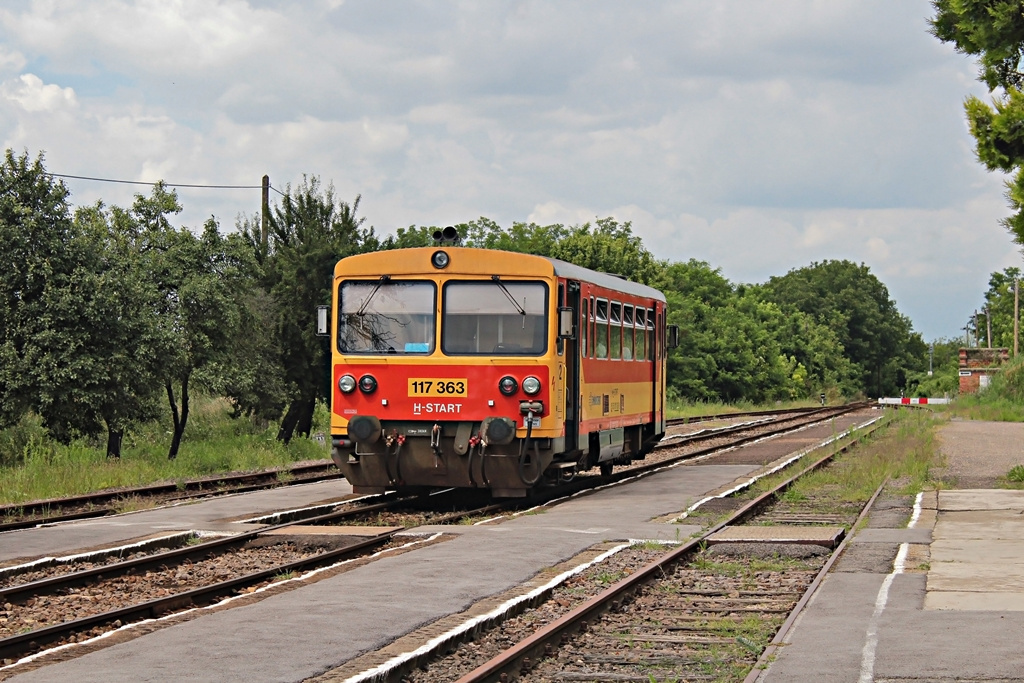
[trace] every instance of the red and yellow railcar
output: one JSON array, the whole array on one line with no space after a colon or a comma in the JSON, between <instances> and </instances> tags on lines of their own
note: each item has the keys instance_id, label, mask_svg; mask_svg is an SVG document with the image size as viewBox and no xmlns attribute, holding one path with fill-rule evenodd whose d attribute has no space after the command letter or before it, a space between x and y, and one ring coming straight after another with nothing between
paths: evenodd
<instances>
[{"instance_id":1,"label":"red and yellow railcar","mask_svg":"<svg viewBox=\"0 0 1024 683\"><path fill-rule=\"evenodd\" d=\"M422 487L483 487L497 496L523 496L538 483L572 477L578 470L596 467L609 474L613 464L645 455L664 434L666 347L665 298L657 289L548 258L518 253L449 246L368 253L345 258L335 266L332 302L332 457L358 493Z\"/></svg>"}]
</instances>

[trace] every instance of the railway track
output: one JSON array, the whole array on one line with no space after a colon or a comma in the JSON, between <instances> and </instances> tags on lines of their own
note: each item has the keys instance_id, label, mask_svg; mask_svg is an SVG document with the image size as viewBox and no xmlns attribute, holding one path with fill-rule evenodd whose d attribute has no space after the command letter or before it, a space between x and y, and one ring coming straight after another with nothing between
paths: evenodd
<instances>
[{"instance_id":1,"label":"railway track","mask_svg":"<svg viewBox=\"0 0 1024 683\"><path fill-rule=\"evenodd\" d=\"M158 617L173 611L205 605L297 573L363 556L385 547L405 525L399 524L382 530L378 523L383 514L396 523L412 517L416 523L446 524L466 517L491 514L513 505L512 501L461 507L454 497L440 494L430 506L424 506L425 498L374 497L386 500L342 504L343 509L286 522L239 534L205 541L182 534L180 547L154 552L140 552L132 559L67 572L57 561L46 567L25 567L37 577L41 571L50 575L20 584L12 567L0 574L0 633L14 633L0 639L0 660L7 664L48 647L91 637L130 622ZM325 526L325 536L301 547L277 534L298 526ZM326 541L328 525L367 525L366 536L335 538L336 548ZM113 609L106 609L110 603L123 603Z\"/></svg>"},{"instance_id":2,"label":"railway track","mask_svg":"<svg viewBox=\"0 0 1024 683\"><path fill-rule=\"evenodd\" d=\"M157 484L0 506L0 532L29 528L43 524L50 524L106 516L120 512L119 503L143 500L156 504L176 502L215 495L246 492L279 486L299 484L341 478L341 474L330 459L317 462L250 473L237 473L199 478L182 482ZM671 419L666 422L670 427L702 422L743 417L796 416L818 414L822 408L798 408L784 410L752 411ZM694 442L711 438L708 432L682 439L667 439L664 445L679 445L683 441ZM717 431L718 436L727 433L724 429Z\"/></svg>"},{"instance_id":3,"label":"railway track","mask_svg":"<svg viewBox=\"0 0 1024 683\"><path fill-rule=\"evenodd\" d=\"M201 542L183 539L185 546L159 552L147 552L126 561L72 571L51 566L48 576L19 584L9 571L0 573L0 594L4 631L12 634L0 640L0 659L7 663L54 645L87 639L131 621L150 618L178 609L205 605L293 574L374 552L391 543L396 532L410 525L450 523L463 518L492 515L515 506L540 504L617 479L631 477L724 447L720 444L683 452L619 471L612 477L589 477L545 491L539 498L491 503L460 504L447 492L411 499L390 495L347 504L323 515L312 511L280 516L281 523L230 537ZM269 533L299 525L308 526L334 524L392 525L397 528L381 532L368 527L366 538L343 547L294 547L282 542L276 547L253 549L252 544ZM690 446L709 440L728 440L730 445L768 436L768 432L798 429L801 421L814 421L835 414L835 409L822 413L819 408L813 415L789 416L771 427L759 423L746 425L745 431L755 430L756 434L708 432L682 440ZM132 596L110 610L110 595ZM243 557L235 564L239 569L226 567L225 557ZM680 442L667 444L665 450L680 451Z\"/></svg>"},{"instance_id":4,"label":"railway track","mask_svg":"<svg viewBox=\"0 0 1024 683\"><path fill-rule=\"evenodd\" d=\"M372 670L376 680L415 683L450 681L477 683L485 681L658 681L743 680L770 641L778 643L791 621L790 616L803 605L846 544L845 537L834 551L773 543L714 545L713 534L745 523L760 529L767 520L783 518L802 527L819 524L823 500L807 499L803 513L799 502L779 500L782 493L805 474L826 466L864 436L867 432L795 473L764 494L745 502L701 535L666 553L647 546L620 549L618 554L485 624L454 632L448 640L439 638L430 653L421 649L388 669L378 664ZM863 506L840 508L840 514L824 520L851 529L861 522L882 487ZM343 675L323 680L369 681L348 665Z\"/></svg>"},{"instance_id":5,"label":"railway track","mask_svg":"<svg viewBox=\"0 0 1024 683\"><path fill-rule=\"evenodd\" d=\"M286 485L309 483L317 481L341 478L341 474L330 459L319 462L265 470L259 472L227 474L193 479L178 483L165 483L0 506L0 532L28 528L39 525L106 516L119 513L118 503L131 500L145 499L155 504L175 502L214 495L241 493Z\"/></svg>"}]
</instances>

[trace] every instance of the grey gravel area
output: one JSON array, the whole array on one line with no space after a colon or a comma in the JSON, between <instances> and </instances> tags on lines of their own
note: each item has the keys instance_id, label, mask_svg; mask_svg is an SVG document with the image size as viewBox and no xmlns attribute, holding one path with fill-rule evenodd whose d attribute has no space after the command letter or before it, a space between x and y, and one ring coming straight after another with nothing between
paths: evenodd
<instances>
[{"instance_id":1,"label":"grey gravel area","mask_svg":"<svg viewBox=\"0 0 1024 683\"><path fill-rule=\"evenodd\" d=\"M956 488L997 488L1005 484L1005 478L1010 469L1017 465L1024 465L1024 423L968 421L954 419L937 430L937 441L944 465L933 469L932 476Z\"/></svg>"},{"instance_id":2,"label":"grey gravel area","mask_svg":"<svg viewBox=\"0 0 1024 683\"><path fill-rule=\"evenodd\" d=\"M188 561L178 566L149 570L137 575L120 576L83 587L75 587L61 593L30 598L23 604L4 603L0 608L0 638L109 611L114 609L164 597L200 586L208 585L289 562L304 559L321 551L317 548L298 547L290 542L258 547L248 547L196 562ZM74 641L79 642L121 625L120 620L109 627L98 627L74 637ZM3 665L14 664L12 659L4 659Z\"/></svg>"}]
</instances>

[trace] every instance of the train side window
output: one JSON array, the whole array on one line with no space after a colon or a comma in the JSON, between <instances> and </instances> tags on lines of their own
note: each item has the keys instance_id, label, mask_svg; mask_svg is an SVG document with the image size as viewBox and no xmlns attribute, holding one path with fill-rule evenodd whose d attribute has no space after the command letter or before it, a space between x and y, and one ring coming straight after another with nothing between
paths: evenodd
<instances>
[{"instance_id":1,"label":"train side window","mask_svg":"<svg viewBox=\"0 0 1024 683\"><path fill-rule=\"evenodd\" d=\"M582 300L582 312L581 316L582 320L581 331L581 357L587 357L588 353L589 312L589 300L585 296Z\"/></svg>"},{"instance_id":2,"label":"train side window","mask_svg":"<svg viewBox=\"0 0 1024 683\"><path fill-rule=\"evenodd\" d=\"M558 312L560 308L567 305L565 298L565 285L560 282L557 287L557 293L555 310L556 314L556 321L558 320L560 315ZM561 357L564 353L565 344L564 340L560 335L560 330L558 330L558 325L556 322L556 333L558 335L556 342L556 352Z\"/></svg>"},{"instance_id":3,"label":"train side window","mask_svg":"<svg viewBox=\"0 0 1024 683\"><path fill-rule=\"evenodd\" d=\"M646 347L645 340L646 336L645 309L637 307L635 311L636 341L635 339L635 358L638 360L646 360Z\"/></svg>"},{"instance_id":4,"label":"train side window","mask_svg":"<svg viewBox=\"0 0 1024 683\"><path fill-rule=\"evenodd\" d=\"M634 359L634 331L633 327L634 323L634 309L632 305L624 304L623 309L622 349L622 356L624 360L630 360Z\"/></svg>"},{"instance_id":5,"label":"train side window","mask_svg":"<svg viewBox=\"0 0 1024 683\"><path fill-rule=\"evenodd\" d=\"M611 309L609 333L610 337L610 355L611 359L618 360L622 357L621 345L622 327L622 318L621 313L622 305L618 302L611 302Z\"/></svg>"},{"instance_id":6,"label":"train side window","mask_svg":"<svg viewBox=\"0 0 1024 683\"><path fill-rule=\"evenodd\" d=\"M647 309L646 335L647 339L648 360L656 360L655 353L654 335L655 327L655 316L654 309Z\"/></svg>"},{"instance_id":7,"label":"train side window","mask_svg":"<svg viewBox=\"0 0 1024 683\"><path fill-rule=\"evenodd\" d=\"M597 298L595 319L596 327L595 349L597 358L608 359L609 338L608 327L608 301Z\"/></svg>"}]
</instances>

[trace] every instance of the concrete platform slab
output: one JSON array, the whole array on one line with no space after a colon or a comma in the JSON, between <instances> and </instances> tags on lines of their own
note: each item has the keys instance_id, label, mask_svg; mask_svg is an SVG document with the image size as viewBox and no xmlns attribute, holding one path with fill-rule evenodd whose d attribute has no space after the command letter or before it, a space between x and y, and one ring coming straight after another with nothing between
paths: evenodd
<instances>
[{"instance_id":1,"label":"concrete platform slab","mask_svg":"<svg viewBox=\"0 0 1024 683\"><path fill-rule=\"evenodd\" d=\"M989 564L978 562L933 562L929 570L927 587L929 591L989 592L1011 593L1024 592L1024 573L1007 564Z\"/></svg>"},{"instance_id":2,"label":"concrete platform slab","mask_svg":"<svg viewBox=\"0 0 1024 683\"><path fill-rule=\"evenodd\" d=\"M831 547L836 546L845 534L845 529L841 527L829 526L800 526L773 525L769 526L727 526L709 537L708 541L709 545L740 542L775 543L793 543L821 545Z\"/></svg>"},{"instance_id":3,"label":"concrete platform slab","mask_svg":"<svg viewBox=\"0 0 1024 683\"><path fill-rule=\"evenodd\" d=\"M941 512L932 534L935 539L964 540L975 539L998 540L1019 540L1024 538L1024 515L1015 511L1002 509L980 511Z\"/></svg>"},{"instance_id":4,"label":"concrete platform slab","mask_svg":"<svg viewBox=\"0 0 1024 683\"><path fill-rule=\"evenodd\" d=\"M926 596L924 602L924 610L979 611L1001 612L1005 611L1024 612L1024 594L1020 593L970 592L944 591L938 592L929 592Z\"/></svg>"},{"instance_id":5,"label":"concrete platform slab","mask_svg":"<svg viewBox=\"0 0 1024 683\"><path fill-rule=\"evenodd\" d=\"M999 539L988 540L984 539L952 539L945 538L933 540L930 547L931 558L933 562L965 562L987 564L1007 564L1024 566L1024 544L1021 540Z\"/></svg>"},{"instance_id":6,"label":"concrete platform slab","mask_svg":"<svg viewBox=\"0 0 1024 683\"><path fill-rule=\"evenodd\" d=\"M938 492L938 509L942 511L1016 510L1024 513L1024 491L1000 489L971 489L969 490L945 490Z\"/></svg>"}]
</instances>

